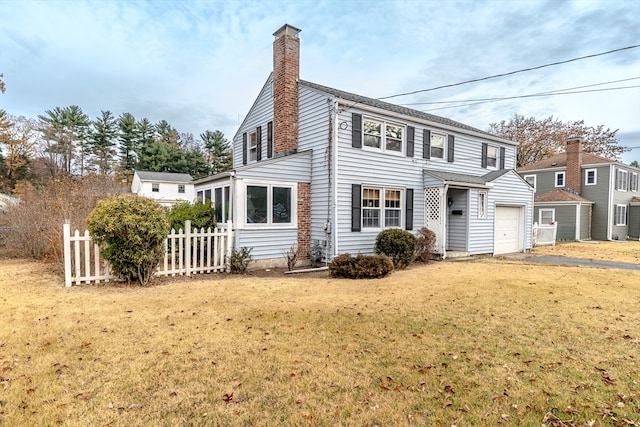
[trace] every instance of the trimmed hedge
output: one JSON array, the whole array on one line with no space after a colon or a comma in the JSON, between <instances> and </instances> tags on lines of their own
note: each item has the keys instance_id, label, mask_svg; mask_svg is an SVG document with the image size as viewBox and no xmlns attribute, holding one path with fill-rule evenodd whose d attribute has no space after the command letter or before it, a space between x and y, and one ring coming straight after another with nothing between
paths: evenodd
<instances>
[{"instance_id":1,"label":"trimmed hedge","mask_svg":"<svg viewBox=\"0 0 640 427\"><path fill-rule=\"evenodd\" d=\"M349 254L340 254L329 264L329 272L331 277L338 277L354 279L367 279L384 277L390 274L394 269L392 261L386 255L358 255L354 258Z\"/></svg>"},{"instance_id":2,"label":"trimmed hedge","mask_svg":"<svg viewBox=\"0 0 640 427\"><path fill-rule=\"evenodd\" d=\"M416 237L408 231L397 229L385 229L377 235L374 250L378 254L383 254L389 257L393 263L395 269L400 269L406 268L414 259L416 246Z\"/></svg>"}]
</instances>

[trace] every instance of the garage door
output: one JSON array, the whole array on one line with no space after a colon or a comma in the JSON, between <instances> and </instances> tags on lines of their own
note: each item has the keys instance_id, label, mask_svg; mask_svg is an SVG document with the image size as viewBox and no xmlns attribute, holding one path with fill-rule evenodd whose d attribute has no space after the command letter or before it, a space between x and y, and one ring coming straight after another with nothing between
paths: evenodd
<instances>
[{"instance_id":1,"label":"garage door","mask_svg":"<svg viewBox=\"0 0 640 427\"><path fill-rule=\"evenodd\" d=\"M494 254L502 254L522 251L521 236L521 207L516 207L496 206L495 229Z\"/></svg>"}]
</instances>

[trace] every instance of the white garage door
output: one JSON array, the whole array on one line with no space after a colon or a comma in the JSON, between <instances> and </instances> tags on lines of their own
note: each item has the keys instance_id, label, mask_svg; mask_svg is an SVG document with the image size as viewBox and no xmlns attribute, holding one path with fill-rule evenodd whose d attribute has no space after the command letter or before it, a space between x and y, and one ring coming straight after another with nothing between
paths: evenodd
<instances>
[{"instance_id":1,"label":"white garage door","mask_svg":"<svg viewBox=\"0 0 640 427\"><path fill-rule=\"evenodd\" d=\"M522 250L521 237L521 207L516 207L496 206L495 226L494 255L501 254L519 252Z\"/></svg>"}]
</instances>

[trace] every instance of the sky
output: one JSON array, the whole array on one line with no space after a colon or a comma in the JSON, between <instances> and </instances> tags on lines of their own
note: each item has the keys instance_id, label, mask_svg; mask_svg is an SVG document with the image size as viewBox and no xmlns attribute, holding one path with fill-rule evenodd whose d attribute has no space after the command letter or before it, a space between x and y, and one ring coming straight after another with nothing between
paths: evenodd
<instances>
[{"instance_id":1,"label":"sky","mask_svg":"<svg viewBox=\"0 0 640 427\"><path fill-rule=\"evenodd\" d=\"M167 0L130 1L114 0L0 0L0 72L6 85L6 93L0 95L0 107L15 116L36 117L56 107L79 106L93 120L105 109L117 116L127 112L155 123L165 119L180 132L191 132L197 137L206 130L220 130L231 140L272 70L273 33L285 23L301 28L300 79L374 98L432 88L640 45L640 2L619 0L548 1L360 0L241 1ZM636 147L622 156L624 162L640 161L640 47L535 70L386 100L452 119L486 131L490 123L507 121L515 114L541 119L551 116L562 121L584 120L586 125L618 129L617 138L623 146ZM510 100L477 103L437 104L423 104L455 100L462 101L500 97L521 97ZM539 97L520 96L569 89L591 92Z\"/></svg>"}]
</instances>

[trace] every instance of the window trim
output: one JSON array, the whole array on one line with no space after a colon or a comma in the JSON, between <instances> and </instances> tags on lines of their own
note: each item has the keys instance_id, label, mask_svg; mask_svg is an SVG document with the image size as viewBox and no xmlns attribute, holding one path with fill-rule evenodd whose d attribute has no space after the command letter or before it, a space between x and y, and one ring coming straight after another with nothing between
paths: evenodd
<instances>
[{"instance_id":1,"label":"window trim","mask_svg":"<svg viewBox=\"0 0 640 427\"><path fill-rule=\"evenodd\" d=\"M488 192L486 191L479 191L478 194L478 218L481 219L485 219L489 216L487 214L488 206Z\"/></svg>"},{"instance_id":2,"label":"window trim","mask_svg":"<svg viewBox=\"0 0 640 427\"><path fill-rule=\"evenodd\" d=\"M631 192L637 192L638 190L638 173L634 172L631 173L630 183L629 187Z\"/></svg>"},{"instance_id":3,"label":"window trim","mask_svg":"<svg viewBox=\"0 0 640 427\"><path fill-rule=\"evenodd\" d=\"M447 162L446 154L448 149L447 143L448 141L448 135L446 134L434 131L430 131L429 152L429 159L432 160ZM434 147L433 140L435 136L441 137L443 142L442 145L442 157L438 157L433 155L433 151Z\"/></svg>"},{"instance_id":4,"label":"window trim","mask_svg":"<svg viewBox=\"0 0 640 427\"><path fill-rule=\"evenodd\" d=\"M597 169L593 168L591 169L586 169L585 171L585 175L584 179L585 185L597 185ZM589 173L592 172L593 172L593 182L590 183L589 180Z\"/></svg>"},{"instance_id":5,"label":"window trim","mask_svg":"<svg viewBox=\"0 0 640 427\"><path fill-rule=\"evenodd\" d=\"M614 214L614 226L626 226L628 225L627 218L627 214L628 210L626 204L617 204L615 205ZM618 221L622 218L622 222Z\"/></svg>"},{"instance_id":6,"label":"window trim","mask_svg":"<svg viewBox=\"0 0 640 427\"><path fill-rule=\"evenodd\" d=\"M247 163L254 163L258 161L258 145L257 130L252 131L254 132L249 132L247 138L247 148L246 146L247 154ZM252 138L255 142L255 144L252 148ZM252 156L252 151L254 154L255 159Z\"/></svg>"},{"instance_id":7,"label":"window trim","mask_svg":"<svg viewBox=\"0 0 640 427\"><path fill-rule=\"evenodd\" d=\"M158 183L152 183L152 193L159 193L160 191L160 184Z\"/></svg>"},{"instance_id":8,"label":"window trim","mask_svg":"<svg viewBox=\"0 0 640 427\"><path fill-rule=\"evenodd\" d=\"M616 172L616 190L623 192L627 192L629 186L628 184L629 174L628 176L628 171L623 169L618 168ZM619 185L622 184L624 185Z\"/></svg>"},{"instance_id":9,"label":"window trim","mask_svg":"<svg viewBox=\"0 0 640 427\"><path fill-rule=\"evenodd\" d=\"M401 156L405 155L407 144L407 125L367 116L362 116L362 141L361 148L366 151L370 151L379 152ZM366 145L366 138L368 134L365 131L366 122L371 122L380 124L380 147L375 147ZM392 150L387 148L387 125L389 125L400 128L402 133L400 140L400 151Z\"/></svg>"},{"instance_id":10,"label":"window trim","mask_svg":"<svg viewBox=\"0 0 640 427\"><path fill-rule=\"evenodd\" d=\"M539 213L538 218L538 224L542 225L543 224L542 219L543 215L543 212L551 212L552 220L553 221L550 222L555 223L555 208L540 208L538 212Z\"/></svg>"},{"instance_id":11,"label":"window trim","mask_svg":"<svg viewBox=\"0 0 640 427\"><path fill-rule=\"evenodd\" d=\"M186 192L186 188L185 184L178 184L178 194L185 194Z\"/></svg>"},{"instance_id":12,"label":"window trim","mask_svg":"<svg viewBox=\"0 0 640 427\"><path fill-rule=\"evenodd\" d=\"M566 186L566 172L564 171L558 171L560 172L555 172L555 176L554 185L556 188L562 188ZM558 185L558 177L561 176L562 176L562 184L560 185Z\"/></svg>"},{"instance_id":13,"label":"window trim","mask_svg":"<svg viewBox=\"0 0 640 427\"><path fill-rule=\"evenodd\" d=\"M531 174L529 175L524 175L524 180L531 185L534 190L536 190L537 184L537 175L535 174ZM528 180L528 178L533 178L533 184L531 184Z\"/></svg>"},{"instance_id":14,"label":"window trim","mask_svg":"<svg viewBox=\"0 0 640 427\"><path fill-rule=\"evenodd\" d=\"M406 208L405 202L406 196L406 189L397 187L389 187L369 185L363 185L361 186L360 205L361 209L360 220L361 231L372 231L397 228L395 229L403 229L405 224ZM378 221L378 226L369 226L364 223L365 218L364 214L365 210L373 210L377 207L365 206L365 199L364 195L366 190L375 190L379 192L379 202L377 208L379 210ZM387 191L397 191L399 195L398 208L386 208L386 195ZM386 226L387 214L387 210L391 211L391 210L399 212L399 224L392 226Z\"/></svg>"},{"instance_id":15,"label":"window trim","mask_svg":"<svg viewBox=\"0 0 640 427\"><path fill-rule=\"evenodd\" d=\"M499 156L500 150L498 146L491 145L487 145L487 164L486 168L489 169L497 170L498 169L499 161L500 161ZM490 156L490 154L491 150L495 150L495 164L493 165L490 164L490 160L493 160L494 158Z\"/></svg>"},{"instance_id":16,"label":"window trim","mask_svg":"<svg viewBox=\"0 0 640 427\"><path fill-rule=\"evenodd\" d=\"M298 227L297 212L297 194L298 184L290 182L264 181L257 181L252 180L248 181L244 181L241 187L242 195L238 200L242 200L242 206L238 206L238 215L242 218L238 219L245 229L293 229ZM267 187L267 211L268 213L267 222L261 223L256 223L248 222L247 213L247 187ZM273 187L284 188L289 188L291 191L291 214L290 212L291 222L287 223L273 223Z\"/></svg>"}]
</instances>

